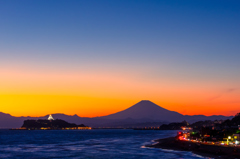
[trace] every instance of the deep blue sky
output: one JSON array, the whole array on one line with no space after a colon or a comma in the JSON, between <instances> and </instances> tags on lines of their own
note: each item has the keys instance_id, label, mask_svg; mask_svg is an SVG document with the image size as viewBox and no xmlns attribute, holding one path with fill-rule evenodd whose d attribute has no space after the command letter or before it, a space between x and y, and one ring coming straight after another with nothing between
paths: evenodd
<instances>
[{"instance_id":1,"label":"deep blue sky","mask_svg":"<svg viewBox=\"0 0 240 159\"><path fill-rule=\"evenodd\" d=\"M66 58L71 60L74 57L95 60L92 56L97 56L97 60L101 59L109 61L119 59L158 61L165 58L174 62L179 61L183 63L188 63L193 60L195 64L210 63L215 63L219 66L228 62L228 65L238 61L240 48L239 44L240 38L240 31L239 27L240 21L240 1L209 0L169 1L149 1L145 0L127 1L118 0L110 1L64 1L60 0L22 1L10 1L0 1L0 15L1 51L22 58L59 59ZM5 54L0 58L7 58Z\"/></svg>"}]
</instances>

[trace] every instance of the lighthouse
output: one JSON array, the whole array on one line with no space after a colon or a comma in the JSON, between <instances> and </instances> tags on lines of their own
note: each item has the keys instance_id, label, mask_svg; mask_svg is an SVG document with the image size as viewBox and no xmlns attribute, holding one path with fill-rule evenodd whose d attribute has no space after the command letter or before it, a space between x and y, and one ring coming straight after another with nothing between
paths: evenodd
<instances>
[{"instance_id":1,"label":"lighthouse","mask_svg":"<svg viewBox=\"0 0 240 159\"><path fill-rule=\"evenodd\" d=\"M54 120L54 119L51 114L50 114L48 118L48 120Z\"/></svg>"}]
</instances>

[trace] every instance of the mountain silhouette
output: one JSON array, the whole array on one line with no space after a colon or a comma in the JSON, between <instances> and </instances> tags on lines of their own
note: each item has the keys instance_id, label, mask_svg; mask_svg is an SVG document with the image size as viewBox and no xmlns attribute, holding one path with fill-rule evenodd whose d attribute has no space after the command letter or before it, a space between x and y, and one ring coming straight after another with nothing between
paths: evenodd
<instances>
[{"instance_id":1,"label":"mountain silhouette","mask_svg":"<svg viewBox=\"0 0 240 159\"><path fill-rule=\"evenodd\" d=\"M20 125L24 122L22 121L25 120L20 117L16 117L12 116L9 114L7 114L0 112L0 128L13 128L20 127Z\"/></svg>"},{"instance_id":2,"label":"mountain silhouette","mask_svg":"<svg viewBox=\"0 0 240 159\"><path fill-rule=\"evenodd\" d=\"M176 121L181 120L185 117L181 114L173 111L166 110L168 109L163 108L148 100L143 100L138 103L134 105L129 108L119 112L101 118L110 119L124 119L128 118L137 119L148 119L162 121Z\"/></svg>"},{"instance_id":3,"label":"mountain silhouette","mask_svg":"<svg viewBox=\"0 0 240 159\"><path fill-rule=\"evenodd\" d=\"M168 110L157 105L150 101L146 100L143 100L138 103L122 111L112 114L106 116L90 118L84 117L80 117L77 115L68 115L57 113L59 114L52 114L54 119L61 119L66 121L70 123L82 124L93 127L134 127L141 126L139 127L156 126L160 126L161 124L165 124L171 122L182 122L184 119L190 123L203 120L224 120L233 118L233 116L228 117L220 115L219 116L215 115L212 116L196 115L191 116L187 115L183 115L177 112ZM18 128L22 125L24 120L31 119L35 120L40 119L47 119L49 115L38 117L14 117L9 114L1 113L0 111L0 128Z\"/></svg>"}]
</instances>

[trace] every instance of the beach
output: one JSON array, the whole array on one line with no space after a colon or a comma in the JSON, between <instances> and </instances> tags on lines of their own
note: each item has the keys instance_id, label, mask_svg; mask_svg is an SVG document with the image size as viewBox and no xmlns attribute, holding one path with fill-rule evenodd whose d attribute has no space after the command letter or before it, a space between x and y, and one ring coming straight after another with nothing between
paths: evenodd
<instances>
[{"instance_id":1,"label":"beach","mask_svg":"<svg viewBox=\"0 0 240 159\"><path fill-rule=\"evenodd\" d=\"M170 138L167 138L155 140L156 143L155 143L151 145L147 145L146 147L159 148L164 149L168 149L182 151L190 151L194 153L195 154L207 157L218 159L233 159L240 158L240 148L238 147L221 146L215 145L208 145L196 142L186 141L181 140L177 140L173 137L168 137Z\"/></svg>"}]
</instances>

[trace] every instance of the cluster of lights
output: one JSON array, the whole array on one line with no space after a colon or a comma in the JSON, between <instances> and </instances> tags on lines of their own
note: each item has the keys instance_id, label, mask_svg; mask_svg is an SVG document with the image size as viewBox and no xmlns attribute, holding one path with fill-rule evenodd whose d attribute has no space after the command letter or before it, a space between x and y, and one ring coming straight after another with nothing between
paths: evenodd
<instances>
[{"instance_id":1,"label":"cluster of lights","mask_svg":"<svg viewBox=\"0 0 240 159\"><path fill-rule=\"evenodd\" d=\"M187 138L187 133L179 132L178 133L178 139L181 140L189 141L194 142L202 142L202 141L195 140L191 140ZM240 143L237 139L236 141L237 137L235 135L234 137L235 141L235 145L239 145ZM228 136L227 141L227 145L229 145L229 140L233 139L232 138L231 136ZM211 144L214 145L219 143L211 142L206 143L208 142L204 142L204 143L209 144ZM220 142L220 145L226 145L226 142L225 144L223 140L221 144Z\"/></svg>"},{"instance_id":2,"label":"cluster of lights","mask_svg":"<svg viewBox=\"0 0 240 159\"><path fill-rule=\"evenodd\" d=\"M191 130L193 128L189 127L182 127L181 126L182 130Z\"/></svg>"}]
</instances>

